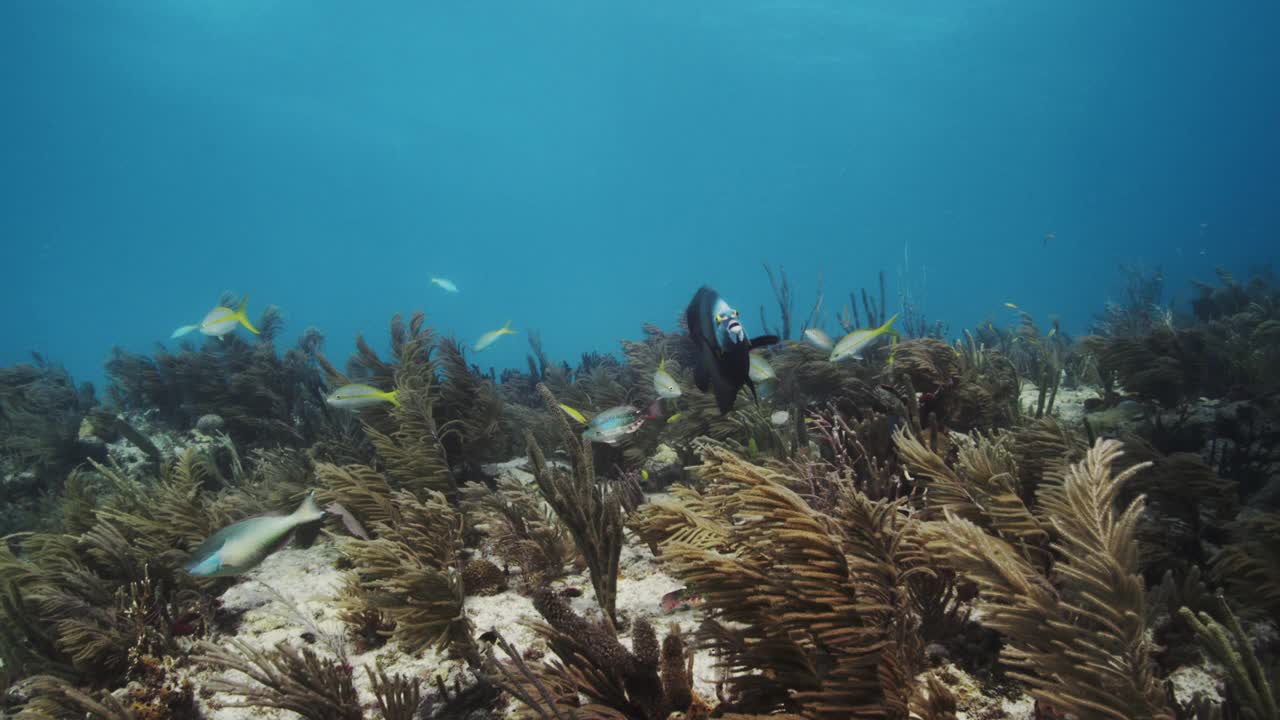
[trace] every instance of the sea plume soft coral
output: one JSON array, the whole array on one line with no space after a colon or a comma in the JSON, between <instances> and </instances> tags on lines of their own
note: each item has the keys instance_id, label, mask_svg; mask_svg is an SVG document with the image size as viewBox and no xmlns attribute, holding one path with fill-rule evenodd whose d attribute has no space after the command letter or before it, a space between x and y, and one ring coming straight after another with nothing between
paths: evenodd
<instances>
[{"instance_id":1,"label":"sea plume soft coral","mask_svg":"<svg viewBox=\"0 0 1280 720\"><path fill-rule=\"evenodd\" d=\"M980 584L979 606L988 625L1008 638L1002 656L1013 676L1030 684L1034 696L1084 720L1107 718L1169 720L1173 717L1154 671L1152 643L1146 634L1145 593L1139 572L1135 525L1144 507L1140 497L1119 513L1112 507L1123 483L1143 468L1140 464L1116 475L1111 470L1121 453L1120 443L1101 439L1080 463L1069 468L1060 482L1041 489L1042 520L1053 527L1055 560L1051 576L1029 561L1016 545L949 511L947 520L932 527L928 549L945 557L960 573Z\"/></svg>"}]
</instances>

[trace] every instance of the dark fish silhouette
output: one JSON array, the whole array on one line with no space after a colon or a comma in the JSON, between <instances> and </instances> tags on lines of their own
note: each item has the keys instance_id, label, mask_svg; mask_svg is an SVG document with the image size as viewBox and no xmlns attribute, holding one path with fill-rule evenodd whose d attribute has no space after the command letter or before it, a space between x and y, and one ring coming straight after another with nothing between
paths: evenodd
<instances>
[{"instance_id":1,"label":"dark fish silhouette","mask_svg":"<svg viewBox=\"0 0 1280 720\"><path fill-rule=\"evenodd\" d=\"M697 292L686 309L686 319L690 337L695 347L695 383L701 391L713 390L720 412L724 414L732 410L739 390L744 384L751 389L753 397L757 397L755 385L750 378L750 349L778 343L777 336L765 336L749 339L739 319L739 313L725 302L714 289L703 285Z\"/></svg>"}]
</instances>

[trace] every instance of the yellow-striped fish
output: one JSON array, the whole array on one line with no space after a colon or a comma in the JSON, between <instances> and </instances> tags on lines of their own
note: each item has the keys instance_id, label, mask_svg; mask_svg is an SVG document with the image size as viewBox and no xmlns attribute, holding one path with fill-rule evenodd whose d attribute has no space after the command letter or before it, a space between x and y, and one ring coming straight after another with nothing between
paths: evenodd
<instances>
[{"instance_id":1,"label":"yellow-striped fish","mask_svg":"<svg viewBox=\"0 0 1280 720\"><path fill-rule=\"evenodd\" d=\"M237 325L241 325L254 334L260 334L247 318L246 310L249 297L247 293L235 310L224 306L219 306L210 311L200 324L182 326L171 334L171 339L177 338L196 330L208 336L221 338L234 330Z\"/></svg>"},{"instance_id":2,"label":"yellow-striped fish","mask_svg":"<svg viewBox=\"0 0 1280 720\"><path fill-rule=\"evenodd\" d=\"M880 327L872 329L865 328L853 331L840 340L835 346L829 358L831 362L837 362L849 358L861 359L861 352L885 334L894 333L892 326L899 314L895 314Z\"/></svg>"},{"instance_id":3,"label":"yellow-striped fish","mask_svg":"<svg viewBox=\"0 0 1280 720\"><path fill-rule=\"evenodd\" d=\"M516 334L517 331L510 328L511 321L509 319L501 328L484 333L476 342L473 347L476 352L480 352L485 350L496 342L501 336L511 334Z\"/></svg>"},{"instance_id":4,"label":"yellow-striped fish","mask_svg":"<svg viewBox=\"0 0 1280 720\"><path fill-rule=\"evenodd\" d=\"M559 403L558 407L576 421L583 424L587 424L588 420L581 412L573 408L562 403Z\"/></svg>"},{"instance_id":5,"label":"yellow-striped fish","mask_svg":"<svg viewBox=\"0 0 1280 720\"><path fill-rule=\"evenodd\" d=\"M672 399L682 395L682 391L675 379L665 369L665 357L660 360L660 364L653 374L653 386L656 394L660 397L666 399Z\"/></svg>"},{"instance_id":6,"label":"yellow-striped fish","mask_svg":"<svg viewBox=\"0 0 1280 720\"><path fill-rule=\"evenodd\" d=\"M384 392L377 388L366 384L353 383L334 390L326 399L327 404L335 407L352 409L361 408L388 402L395 406L400 406L397 396L397 391Z\"/></svg>"}]
</instances>

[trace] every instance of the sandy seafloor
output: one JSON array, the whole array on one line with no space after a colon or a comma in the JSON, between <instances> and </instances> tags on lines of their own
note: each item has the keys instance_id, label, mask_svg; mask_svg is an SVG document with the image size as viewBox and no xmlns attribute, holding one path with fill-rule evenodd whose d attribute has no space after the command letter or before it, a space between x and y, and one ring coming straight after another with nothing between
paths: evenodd
<instances>
[{"instance_id":1,"label":"sandy seafloor","mask_svg":"<svg viewBox=\"0 0 1280 720\"><path fill-rule=\"evenodd\" d=\"M222 595L225 610L244 612L234 638L255 647L269 648L282 641L298 647L309 642L303 637L318 630L321 637L309 644L318 652L327 653L327 643L342 642L354 671L352 675L368 717L378 717L365 666L422 679L424 694L435 692L433 678L440 675L450 687L459 678L466 684L473 680L461 660L449 659L446 652L430 651L412 657L400 651L394 642L360 654L347 639L335 599L346 572L337 568L339 554L333 540L323 539L310 549L287 548L279 551ZM670 623L677 623L688 638L697 629L697 613L688 607L668 614L660 611L660 598L682 584L662 571L649 549L628 532L621 559L617 601L618 611L629 618L648 616L661 637ZM522 652L533 649L552 655L526 622L540 619L530 600L511 588L495 596L466 598L465 611L474 624L476 635L495 628ZM984 695L976 681L949 661L934 669L958 697L960 719L997 717L1020 720L1034 718L1034 701L1024 694L1010 698ZM240 697L200 692L207 680L221 671L201 670L190 672L202 713L211 720L280 720L297 717L293 712L272 709L232 707ZM1222 676L1215 668L1183 668L1174 674L1175 691L1181 700L1197 690L1217 696ZM1078 425L1085 414L1084 401L1098 395L1097 391L1060 389L1053 413L1067 424ZM556 581L554 588L578 587L582 595L569 601L575 611L591 619L600 617L589 578L585 572ZM695 656L695 690L714 705L717 671L706 653ZM523 471L524 458L485 468L490 474L510 473L531 484L533 478ZM1022 391L1023 408L1035 406L1037 390L1028 384ZM506 707L507 716L519 708L514 702ZM214 642L227 643L226 635L211 638ZM649 500L665 499L665 494L654 494ZM623 643L630 645L630 634L623 634Z\"/></svg>"}]
</instances>

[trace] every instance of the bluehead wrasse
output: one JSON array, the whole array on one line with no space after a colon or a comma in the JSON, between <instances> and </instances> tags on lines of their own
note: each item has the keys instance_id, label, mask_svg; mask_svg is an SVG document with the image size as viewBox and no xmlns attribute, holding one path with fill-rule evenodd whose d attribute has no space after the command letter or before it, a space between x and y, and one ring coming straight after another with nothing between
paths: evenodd
<instances>
[{"instance_id":1,"label":"bluehead wrasse","mask_svg":"<svg viewBox=\"0 0 1280 720\"><path fill-rule=\"evenodd\" d=\"M284 545L292 534L302 526L317 523L325 515L316 503L313 491L290 515L263 515L240 521L215 532L196 549L183 568L190 574L205 577L218 577L240 574L256 566L269 555Z\"/></svg>"},{"instance_id":2,"label":"bluehead wrasse","mask_svg":"<svg viewBox=\"0 0 1280 720\"><path fill-rule=\"evenodd\" d=\"M430 280L431 283L450 293L456 293L460 292L457 286L451 281L445 278L431 277Z\"/></svg>"},{"instance_id":3,"label":"bluehead wrasse","mask_svg":"<svg viewBox=\"0 0 1280 720\"><path fill-rule=\"evenodd\" d=\"M640 473L643 480L648 480L649 478L649 474L646 469L641 469Z\"/></svg>"},{"instance_id":4,"label":"bluehead wrasse","mask_svg":"<svg viewBox=\"0 0 1280 720\"><path fill-rule=\"evenodd\" d=\"M1015 304L1011 302L1005 302L1004 305L1009 308L1012 309L1016 310L1020 310L1020 308Z\"/></svg>"},{"instance_id":5,"label":"bluehead wrasse","mask_svg":"<svg viewBox=\"0 0 1280 720\"><path fill-rule=\"evenodd\" d=\"M473 348L477 353L485 350L498 340L502 335L515 334L518 332L510 328L511 321L509 319L501 328L484 333L476 342Z\"/></svg>"},{"instance_id":6,"label":"bluehead wrasse","mask_svg":"<svg viewBox=\"0 0 1280 720\"><path fill-rule=\"evenodd\" d=\"M397 396L398 391L383 391L375 387L365 384L353 383L334 390L326 399L327 404L335 407L352 409L372 406L387 402L398 407L400 403Z\"/></svg>"},{"instance_id":7,"label":"bluehead wrasse","mask_svg":"<svg viewBox=\"0 0 1280 720\"><path fill-rule=\"evenodd\" d=\"M557 406L568 415L579 423L586 424L588 423L587 418L579 411L560 402Z\"/></svg>"},{"instance_id":8,"label":"bluehead wrasse","mask_svg":"<svg viewBox=\"0 0 1280 720\"><path fill-rule=\"evenodd\" d=\"M837 362L851 357L860 359L862 351L881 336L893 332L892 325L900 315L896 314L879 327L872 329L865 328L853 331L841 339L834 347L829 358L831 362Z\"/></svg>"},{"instance_id":9,"label":"bluehead wrasse","mask_svg":"<svg viewBox=\"0 0 1280 720\"><path fill-rule=\"evenodd\" d=\"M668 399L672 399L681 396L682 392L677 382L665 369L665 357L663 357L653 376L653 385L655 393L661 398Z\"/></svg>"}]
</instances>

